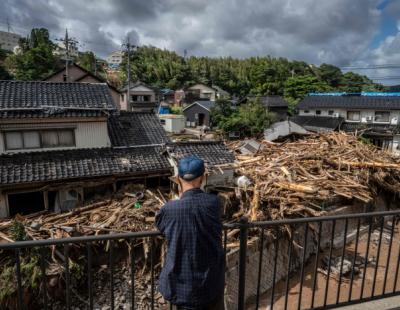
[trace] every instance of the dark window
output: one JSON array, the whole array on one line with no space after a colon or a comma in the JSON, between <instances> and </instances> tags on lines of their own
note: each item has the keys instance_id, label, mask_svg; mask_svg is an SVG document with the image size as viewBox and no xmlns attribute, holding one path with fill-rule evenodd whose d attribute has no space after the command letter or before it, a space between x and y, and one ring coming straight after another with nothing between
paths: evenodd
<instances>
[{"instance_id":1,"label":"dark window","mask_svg":"<svg viewBox=\"0 0 400 310\"><path fill-rule=\"evenodd\" d=\"M375 114L375 121L378 122L389 122L390 120L390 112L386 111L376 111Z\"/></svg>"},{"instance_id":2,"label":"dark window","mask_svg":"<svg viewBox=\"0 0 400 310\"><path fill-rule=\"evenodd\" d=\"M305 114L309 113L309 110L304 110L304 112Z\"/></svg>"},{"instance_id":3,"label":"dark window","mask_svg":"<svg viewBox=\"0 0 400 310\"><path fill-rule=\"evenodd\" d=\"M328 115L332 116L334 113L334 111L333 110L329 110L328 113Z\"/></svg>"},{"instance_id":4,"label":"dark window","mask_svg":"<svg viewBox=\"0 0 400 310\"><path fill-rule=\"evenodd\" d=\"M66 129L67 130L60 129L58 130L49 130L43 131L41 132L42 144L43 149L44 148L61 147L66 147L75 146L75 143L74 132L75 131Z\"/></svg>"},{"instance_id":5,"label":"dark window","mask_svg":"<svg viewBox=\"0 0 400 310\"><path fill-rule=\"evenodd\" d=\"M321 110L316 110L316 115L321 115Z\"/></svg>"},{"instance_id":6,"label":"dark window","mask_svg":"<svg viewBox=\"0 0 400 310\"><path fill-rule=\"evenodd\" d=\"M164 125L166 124L166 120L165 119L161 119L160 122L163 126Z\"/></svg>"},{"instance_id":7,"label":"dark window","mask_svg":"<svg viewBox=\"0 0 400 310\"><path fill-rule=\"evenodd\" d=\"M68 147L75 146L75 137L73 129L53 129L55 130L27 131L15 131L5 132L5 144L7 150L30 149L44 148L63 147Z\"/></svg>"},{"instance_id":8,"label":"dark window","mask_svg":"<svg viewBox=\"0 0 400 310\"><path fill-rule=\"evenodd\" d=\"M43 192L30 192L26 193L8 194L8 198L9 214L10 216L14 216L18 214L24 215L34 213L45 210L44 197Z\"/></svg>"}]
</instances>

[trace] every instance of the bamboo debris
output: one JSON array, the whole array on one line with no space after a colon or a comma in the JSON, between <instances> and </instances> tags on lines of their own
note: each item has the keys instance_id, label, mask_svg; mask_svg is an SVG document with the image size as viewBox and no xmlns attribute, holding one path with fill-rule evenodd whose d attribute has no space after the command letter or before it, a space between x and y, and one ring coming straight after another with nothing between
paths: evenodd
<instances>
[{"instance_id":1,"label":"bamboo debris","mask_svg":"<svg viewBox=\"0 0 400 310\"><path fill-rule=\"evenodd\" d=\"M240 191L247 193L242 195L242 207L246 210L251 206L250 210L245 212L254 220L263 220L307 216L317 216L322 215L327 207L345 204L352 204L354 200L365 204L373 201L378 189L384 189L395 194L400 193L400 159L371 145L361 143L356 136L338 132L333 132L309 136L294 142L275 143L259 142L265 145L253 155L237 155L235 163L230 166L236 169L236 173L245 176L251 180L253 185ZM234 151L239 152L239 143L234 142L227 145Z\"/></svg>"}]
</instances>

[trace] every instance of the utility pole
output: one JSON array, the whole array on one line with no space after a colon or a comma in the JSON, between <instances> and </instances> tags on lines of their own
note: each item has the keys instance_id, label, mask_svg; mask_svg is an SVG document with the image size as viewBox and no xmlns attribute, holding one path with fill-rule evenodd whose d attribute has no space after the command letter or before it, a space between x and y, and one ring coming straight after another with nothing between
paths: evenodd
<instances>
[{"instance_id":1,"label":"utility pole","mask_svg":"<svg viewBox=\"0 0 400 310\"><path fill-rule=\"evenodd\" d=\"M10 23L8 18L8 16L6 20L7 26L7 32L10 33L10 29L11 29Z\"/></svg>"},{"instance_id":2,"label":"utility pole","mask_svg":"<svg viewBox=\"0 0 400 310\"><path fill-rule=\"evenodd\" d=\"M69 42L68 33L67 29L66 29L64 45L65 45L66 53L66 66L65 64L66 72L66 82L68 82L69 76L69 72L68 68L69 64Z\"/></svg>"},{"instance_id":3,"label":"utility pole","mask_svg":"<svg viewBox=\"0 0 400 310\"><path fill-rule=\"evenodd\" d=\"M128 56L127 63L127 80L128 84L127 93L127 105L129 105L129 109L132 110L132 108L130 105L130 84L131 80L130 71L131 71L130 64L130 40L128 35L127 40L127 58Z\"/></svg>"},{"instance_id":4,"label":"utility pole","mask_svg":"<svg viewBox=\"0 0 400 310\"><path fill-rule=\"evenodd\" d=\"M130 89L131 75L130 58L131 48L135 48L136 46L130 44L130 39L128 35L127 38L127 43L122 46L124 46L126 47L127 59L127 101L128 109L132 111L132 107L130 105Z\"/></svg>"},{"instance_id":5,"label":"utility pole","mask_svg":"<svg viewBox=\"0 0 400 310\"><path fill-rule=\"evenodd\" d=\"M65 50L65 58L60 58L65 60L65 82L68 82L69 80L69 61L71 60L70 57L70 49L73 45L75 48L78 43L78 42L75 38L71 38L69 37L67 27L66 30L64 38L58 38L54 40L58 41L63 42ZM62 51L62 46L60 48Z\"/></svg>"}]
</instances>

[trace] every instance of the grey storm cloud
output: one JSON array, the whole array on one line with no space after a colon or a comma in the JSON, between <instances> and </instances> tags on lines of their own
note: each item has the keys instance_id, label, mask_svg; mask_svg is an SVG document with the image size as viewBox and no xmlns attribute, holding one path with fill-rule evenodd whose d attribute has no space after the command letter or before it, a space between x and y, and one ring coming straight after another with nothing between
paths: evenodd
<instances>
[{"instance_id":1,"label":"grey storm cloud","mask_svg":"<svg viewBox=\"0 0 400 310\"><path fill-rule=\"evenodd\" d=\"M317 64L327 62L339 65L347 65L366 55L371 41L377 34L383 13L376 8L381 0L248 0L215 0L211 1L201 0L76 0L61 1L55 0L1 0L0 5L0 20L10 19L12 24L24 29L40 26L47 27L54 36L61 36L67 27L71 35L81 41L86 49L91 49L102 56L120 47L127 35L135 43L174 50L181 54L186 49L190 55L225 56L244 57L262 55L268 55L308 61ZM393 7L393 14L399 14ZM381 53L387 50L382 47ZM380 54L376 50L374 55Z\"/></svg>"}]
</instances>

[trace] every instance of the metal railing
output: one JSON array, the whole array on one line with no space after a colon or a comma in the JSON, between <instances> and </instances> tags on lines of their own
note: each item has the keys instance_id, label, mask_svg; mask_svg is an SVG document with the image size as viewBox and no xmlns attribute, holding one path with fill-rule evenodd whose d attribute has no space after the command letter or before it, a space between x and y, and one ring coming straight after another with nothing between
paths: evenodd
<instances>
[{"instance_id":1,"label":"metal railing","mask_svg":"<svg viewBox=\"0 0 400 310\"><path fill-rule=\"evenodd\" d=\"M245 218L233 226L240 229L240 244L238 308L245 309L246 302L255 294L255 301L247 309L270 305L270 310L277 309L327 309L399 295L398 283L400 260L400 233L396 226L400 216L400 210L380 212L293 219L259 222L247 222ZM250 279L257 282L256 291L250 293L245 289L248 282L246 268L251 267L247 253L250 231L254 236L255 230L259 235L257 279ZM264 294L260 288L263 276L272 276L271 286ZM264 257L272 258L273 266L268 275L263 275ZM266 245L265 238L267 230L274 235L270 244L272 250L265 254ZM285 269L281 279L276 278L278 269ZM305 275L307 271L308 283L305 287ZM348 264L345 276L344 264ZM285 251L279 249L286 245ZM293 253L297 247L297 256ZM276 292L279 285L280 292Z\"/></svg>"},{"instance_id":2,"label":"metal railing","mask_svg":"<svg viewBox=\"0 0 400 310\"><path fill-rule=\"evenodd\" d=\"M240 249L227 255L238 255L238 282L236 286L237 299L234 309L255 309L269 305L271 309L327 309L382 298L399 295L398 284L400 257L400 233L397 229L397 223L400 217L400 211L393 211L294 219L260 222L249 222L244 218L238 222L224 226L224 249L227 254L228 232L233 229L239 229ZM138 240L150 240L150 285L149 308L155 309L156 278L160 265L160 251L155 248L156 239L160 239L160 233L156 231L116 234L16 242L0 245L0 252L12 255L15 262L15 282L17 289L17 309L28 309L21 267L21 255L35 249L40 267L40 282L36 302L44 309L51 308L54 301L48 292L48 281L45 270L49 268L47 249L57 249L63 262L63 297L58 296L62 301L66 309L72 309L72 292L70 255L74 252L76 246L85 247L85 266L81 266L84 273L85 305L92 310L94 306L94 261L97 256L92 252L99 243L107 243L107 265L108 279L104 286L109 285L109 298L111 310L115 305L114 270L117 259L115 243L123 240L133 249ZM129 269L130 284L129 301L133 310L140 306L135 285L138 281L135 256L135 251L131 251L129 257ZM257 268L257 277L250 278L249 268Z\"/></svg>"}]
</instances>

